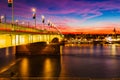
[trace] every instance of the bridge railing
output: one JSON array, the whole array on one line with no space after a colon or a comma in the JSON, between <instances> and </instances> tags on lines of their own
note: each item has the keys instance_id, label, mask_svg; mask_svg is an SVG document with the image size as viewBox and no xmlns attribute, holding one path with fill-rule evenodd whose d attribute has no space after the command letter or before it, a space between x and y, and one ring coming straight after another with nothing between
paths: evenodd
<instances>
[{"instance_id":1,"label":"bridge railing","mask_svg":"<svg viewBox=\"0 0 120 80\"><path fill-rule=\"evenodd\" d=\"M49 33L56 34L57 34L57 32L49 31L45 30L37 29L33 27L24 26L20 25L14 24L13 25L9 23L0 23L0 31L6 31L19 32L30 32L43 33L47 33L51 34Z\"/></svg>"}]
</instances>

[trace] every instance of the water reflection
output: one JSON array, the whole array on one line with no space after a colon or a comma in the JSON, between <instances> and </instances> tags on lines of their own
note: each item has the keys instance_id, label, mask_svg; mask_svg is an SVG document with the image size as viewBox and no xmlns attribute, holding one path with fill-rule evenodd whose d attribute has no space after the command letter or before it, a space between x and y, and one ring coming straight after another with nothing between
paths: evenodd
<instances>
[{"instance_id":1,"label":"water reflection","mask_svg":"<svg viewBox=\"0 0 120 80\"><path fill-rule=\"evenodd\" d=\"M112 55L116 55L116 45L114 44L110 47L112 47Z\"/></svg>"},{"instance_id":2,"label":"water reflection","mask_svg":"<svg viewBox=\"0 0 120 80\"><path fill-rule=\"evenodd\" d=\"M72 44L69 45L68 43L67 45L63 47L63 49L62 53L66 55L72 55L70 54L75 55L81 55L79 56L83 55L88 56L86 55L91 56L116 56L120 55L119 52L120 54L119 47L120 49L120 45L118 44L94 44L96 45L92 44L79 44L81 45L74 44L70 45Z\"/></svg>"},{"instance_id":3,"label":"water reflection","mask_svg":"<svg viewBox=\"0 0 120 80\"><path fill-rule=\"evenodd\" d=\"M52 76L50 72L53 70L52 65L52 63L50 59L48 58L47 58L44 63L44 70L45 74L44 75L48 77Z\"/></svg>"},{"instance_id":4,"label":"water reflection","mask_svg":"<svg viewBox=\"0 0 120 80\"><path fill-rule=\"evenodd\" d=\"M27 57L23 59L20 63L20 66L18 66L19 70L19 73L21 73L17 76L22 77L58 77L60 74L61 69L60 56L54 56L50 57L46 56L48 57L42 56L35 56L31 57Z\"/></svg>"},{"instance_id":5,"label":"water reflection","mask_svg":"<svg viewBox=\"0 0 120 80\"><path fill-rule=\"evenodd\" d=\"M29 76L29 62L27 58L24 58L21 62L20 67L19 65L20 69L21 76Z\"/></svg>"},{"instance_id":6,"label":"water reflection","mask_svg":"<svg viewBox=\"0 0 120 80\"><path fill-rule=\"evenodd\" d=\"M120 45L116 44L99 44L95 45L91 44L78 44L80 45L75 44L69 45L61 46L60 51L62 55L63 56L36 56L22 57L22 60L16 64L16 65L11 68L12 69L17 72L17 77L94 77L100 78L107 77L109 78L114 77L119 77L120 73L119 66L120 68L120 58L118 57L116 57L120 55ZM10 49L5 52L9 52L9 54L6 54L10 56L14 50L12 49ZM10 59L1 59L0 61L0 65L4 62L5 62ZM113 58L114 57L107 58L103 56L105 56L116 56ZM6 55L5 53L4 56Z\"/></svg>"},{"instance_id":7,"label":"water reflection","mask_svg":"<svg viewBox=\"0 0 120 80\"><path fill-rule=\"evenodd\" d=\"M8 64L12 61L15 60L15 54L14 56L15 52L15 48L13 47L7 47L5 48L0 48L0 68Z\"/></svg>"},{"instance_id":8,"label":"water reflection","mask_svg":"<svg viewBox=\"0 0 120 80\"><path fill-rule=\"evenodd\" d=\"M7 57L9 54L9 48L8 47L5 49L6 53L5 51Z\"/></svg>"}]
</instances>

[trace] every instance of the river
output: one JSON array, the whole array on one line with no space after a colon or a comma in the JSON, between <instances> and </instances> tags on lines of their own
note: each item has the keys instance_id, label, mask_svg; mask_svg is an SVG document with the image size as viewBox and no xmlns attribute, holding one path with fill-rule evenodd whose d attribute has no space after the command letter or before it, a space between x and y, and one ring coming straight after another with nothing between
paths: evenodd
<instances>
[{"instance_id":1,"label":"river","mask_svg":"<svg viewBox=\"0 0 120 80\"><path fill-rule=\"evenodd\" d=\"M13 72L15 73L14 77L32 77L41 78L46 77L57 78L55 77L63 78L67 77L74 78L72 77L85 78L119 78L120 76L120 69L119 71L120 65L120 45L118 44L99 44L95 45L91 44L66 44L65 46L61 46L60 51L61 56L36 56L20 57L16 57L13 52L15 52L13 48L8 49L7 53L4 57L0 57L0 66L2 70L4 65L5 66L7 65L11 67L6 67L8 68L5 72L1 73L1 75L0 77L10 77L10 73ZM11 64L16 61L16 63L15 64L11 66L9 65ZM1 52L4 52L6 51L6 49L2 50L1 48ZM14 56L11 56L12 55Z\"/></svg>"}]
</instances>

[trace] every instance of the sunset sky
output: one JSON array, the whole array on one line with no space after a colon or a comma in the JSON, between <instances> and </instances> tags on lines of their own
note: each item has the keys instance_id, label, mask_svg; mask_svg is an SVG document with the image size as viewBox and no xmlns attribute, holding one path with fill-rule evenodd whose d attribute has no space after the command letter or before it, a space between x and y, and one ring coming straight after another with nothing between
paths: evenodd
<instances>
[{"instance_id":1,"label":"sunset sky","mask_svg":"<svg viewBox=\"0 0 120 80\"><path fill-rule=\"evenodd\" d=\"M112 32L115 27L118 33L120 30L120 0L14 0L14 13L15 19L13 20L18 20L22 22L22 21L29 22L27 21L31 22L31 25L34 24L34 20L32 18L32 8L36 8L37 22L37 26L41 25L41 15L44 15L45 17L46 23L47 25L47 20L49 20L55 24L62 32L68 32L72 33L77 32L82 33L80 32L87 33L112 33ZM2 15L6 14L8 21L11 20L11 8L9 7L8 6L7 0L0 0L0 15Z\"/></svg>"}]
</instances>

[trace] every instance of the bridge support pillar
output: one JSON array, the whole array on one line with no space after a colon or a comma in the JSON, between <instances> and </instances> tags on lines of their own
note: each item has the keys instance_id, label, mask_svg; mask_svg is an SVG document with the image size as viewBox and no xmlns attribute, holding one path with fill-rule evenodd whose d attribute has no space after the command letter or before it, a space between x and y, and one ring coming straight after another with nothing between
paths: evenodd
<instances>
[{"instance_id":1,"label":"bridge support pillar","mask_svg":"<svg viewBox=\"0 0 120 80\"><path fill-rule=\"evenodd\" d=\"M46 42L37 42L35 43L28 44L26 45L22 45L16 46L16 55L24 56L25 55L59 55L60 53L60 44L58 43L52 43L47 45Z\"/></svg>"},{"instance_id":2,"label":"bridge support pillar","mask_svg":"<svg viewBox=\"0 0 120 80\"><path fill-rule=\"evenodd\" d=\"M18 45L20 46L16 46L16 53L14 54L19 55L30 55L31 54L29 50L26 45Z\"/></svg>"}]
</instances>

